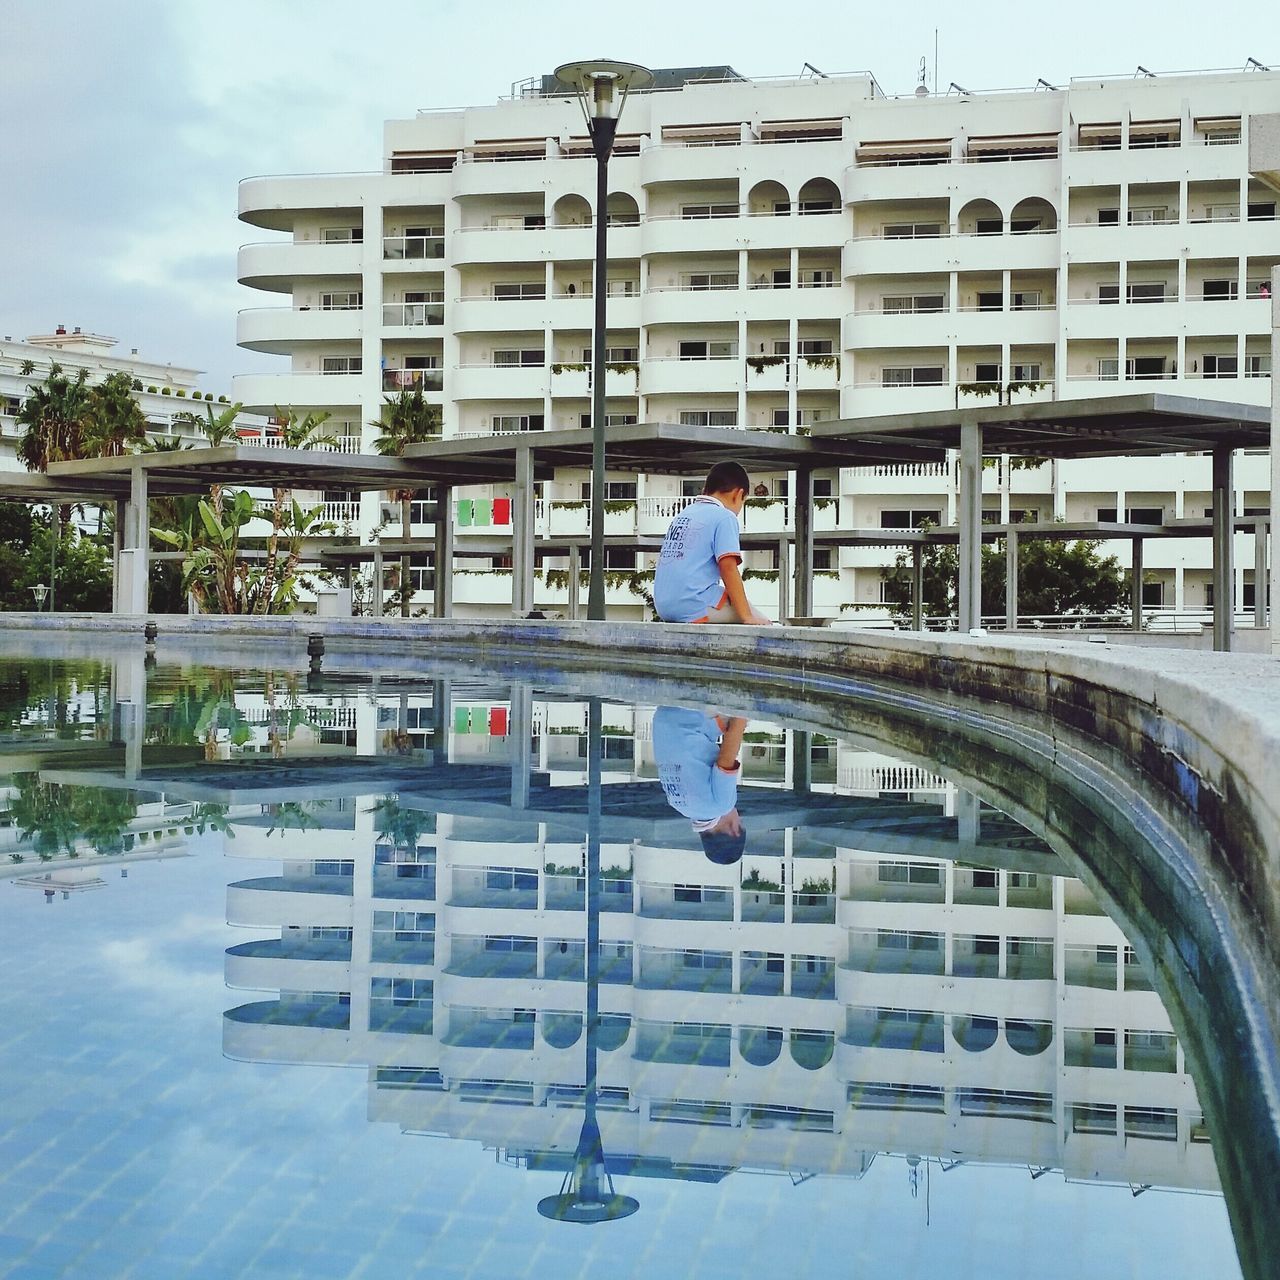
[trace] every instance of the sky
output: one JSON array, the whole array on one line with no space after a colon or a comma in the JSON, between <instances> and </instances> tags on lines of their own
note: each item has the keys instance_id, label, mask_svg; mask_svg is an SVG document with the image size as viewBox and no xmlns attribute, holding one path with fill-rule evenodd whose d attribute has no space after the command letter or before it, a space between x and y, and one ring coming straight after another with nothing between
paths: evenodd
<instances>
[{"instance_id":1,"label":"sky","mask_svg":"<svg viewBox=\"0 0 1280 1280\"><path fill-rule=\"evenodd\" d=\"M888 93L911 92L924 56L933 79L934 30L938 29L938 80L977 91L1104 74L1243 67L1249 55L1280 68L1280 24L1264 0L1218 0L1207 22L1171 9L1153 23L1149 5L1082 0L1067 6L975 0L966 5L920 0L908 7L813 0L801 7L742 0L650 0L638 5L578 5L559 0L490 0L484 5L435 0L357 5L320 0L120 0L110 6L83 0L0 0L0 175L0 338L50 332L58 322L113 336L145 358L206 370L204 389L230 395L232 373L280 367L278 360L235 348L235 314L244 307L278 304L278 298L242 288L235 281L236 249L264 234L236 219L237 181L257 174L359 171L381 168L381 122L418 109L485 104L509 92L512 83L580 57L606 56L653 66L728 63L747 76L799 74L806 60L828 73L871 70Z\"/></svg>"}]
</instances>

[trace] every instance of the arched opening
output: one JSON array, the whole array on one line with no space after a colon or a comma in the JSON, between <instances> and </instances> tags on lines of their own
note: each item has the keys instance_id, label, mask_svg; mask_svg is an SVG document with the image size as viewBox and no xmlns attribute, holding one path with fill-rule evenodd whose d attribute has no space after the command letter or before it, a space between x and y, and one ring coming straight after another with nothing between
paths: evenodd
<instances>
[{"instance_id":1,"label":"arched opening","mask_svg":"<svg viewBox=\"0 0 1280 1280\"><path fill-rule=\"evenodd\" d=\"M590 226L592 222L592 211L590 202L583 196L575 193L569 193L558 198L553 205L553 220L555 226Z\"/></svg>"},{"instance_id":2,"label":"arched opening","mask_svg":"<svg viewBox=\"0 0 1280 1280\"><path fill-rule=\"evenodd\" d=\"M973 1015L956 1017L952 1021L952 1035L958 1045L969 1052L982 1052L991 1047L997 1040L999 1033L999 1022L997 1018Z\"/></svg>"},{"instance_id":3,"label":"arched opening","mask_svg":"<svg viewBox=\"0 0 1280 1280\"><path fill-rule=\"evenodd\" d=\"M1004 217L1000 208L991 200L982 198L969 201L960 210L956 219L956 228L958 233L964 235L998 235L1004 232Z\"/></svg>"},{"instance_id":4,"label":"arched opening","mask_svg":"<svg viewBox=\"0 0 1280 1280\"><path fill-rule=\"evenodd\" d=\"M818 1070L830 1061L834 1051L834 1034L830 1032L803 1030L793 1030L790 1035L790 1050L793 1061L806 1070Z\"/></svg>"},{"instance_id":5,"label":"arched opening","mask_svg":"<svg viewBox=\"0 0 1280 1280\"><path fill-rule=\"evenodd\" d=\"M830 178L821 177L808 180L801 188L798 199L798 213L805 214L838 212L841 206L840 190Z\"/></svg>"},{"instance_id":6,"label":"arched opening","mask_svg":"<svg viewBox=\"0 0 1280 1280\"><path fill-rule=\"evenodd\" d=\"M583 1018L581 1014L573 1013L547 1013L542 1020L542 1034L544 1042L552 1047L560 1049L568 1048L575 1044L581 1035L583 1026Z\"/></svg>"},{"instance_id":7,"label":"arched opening","mask_svg":"<svg viewBox=\"0 0 1280 1280\"><path fill-rule=\"evenodd\" d=\"M599 1017L598 1046L602 1052L612 1052L622 1047L628 1038L631 1027L630 1015L614 1014L606 1014Z\"/></svg>"},{"instance_id":8,"label":"arched opening","mask_svg":"<svg viewBox=\"0 0 1280 1280\"><path fill-rule=\"evenodd\" d=\"M744 1027L740 1032L739 1047L742 1058L753 1066L763 1067L772 1064L779 1057L783 1042L783 1031L777 1028Z\"/></svg>"},{"instance_id":9,"label":"arched opening","mask_svg":"<svg viewBox=\"0 0 1280 1280\"><path fill-rule=\"evenodd\" d=\"M1057 212L1053 205L1041 197L1030 197L1017 202L1010 215L1010 231L1015 234L1026 234L1056 229L1058 221Z\"/></svg>"},{"instance_id":10,"label":"arched opening","mask_svg":"<svg viewBox=\"0 0 1280 1280\"><path fill-rule=\"evenodd\" d=\"M629 226L638 224L640 216L637 201L629 192L614 192L608 196L606 204L608 225L613 226Z\"/></svg>"},{"instance_id":11,"label":"arched opening","mask_svg":"<svg viewBox=\"0 0 1280 1280\"><path fill-rule=\"evenodd\" d=\"M765 180L754 185L749 192L747 205L749 214L756 215L789 214L791 210L790 194L782 184L774 180Z\"/></svg>"},{"instance_id":12,"label":"arched opening","mask_svg":"<svg viewBox=\"0 0 1280 1280\"><path fill-rule=\"evenodd\" d=\"M1014 1019L1005 1019L1005 1036L1008 1043L1015 1052L1025 1056L1035 1056L1044 1052L1053 1041L1053 1027L1051 1022L1037 1022Z\"/></svg>"}]
</instances>

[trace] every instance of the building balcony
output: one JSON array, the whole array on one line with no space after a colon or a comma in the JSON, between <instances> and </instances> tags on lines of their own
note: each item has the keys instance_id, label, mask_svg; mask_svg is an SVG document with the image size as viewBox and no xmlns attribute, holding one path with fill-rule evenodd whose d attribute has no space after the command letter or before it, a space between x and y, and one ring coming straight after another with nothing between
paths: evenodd
<instances>
[{"instance_id":1,"label":"building balcony","mask_svg":"<svg viewBox=\"0 0 1280 1280\"><path fill-rule=\"evenodd\" d=\"M639 385L640 393L646 395L673 394L694 394L712 392L735 392L742 386L744 378L744 363L737 355L715 359L680 359L675 357L648 359L641 364Z\"/></svg>"},{"instance_id":2,"label":"building balcony","mask_svg":"<svg viewBox=\"0 0 1280 1280\"><path fill-rule=\"evenodd\" d=\"M239 249L237 257L237 281L250 287L278 292L291 292L299 278L322 278L328 276L354 277L361 275L364 245L360 243L332 243L280 240L272 242L246 244Z\"/></svg>"},{"instance_id":3,"label":"building balcony","mask_svg":"<svg viewBox=\"0 0 1280 1280\"><path fill-rule=\"evenodd\" d=\"M420 390L426 393L438 393L442 391L444 374L442 369L393 369L389 368L382 371L381 380L383 390L391 392L403 390Z\"/></svg>"},{"instance_id":4,"label":"building balcony","mask_svg":"<svg viewBox=\"0 0 1280 1280\"><path fill-rule=\"evenodd\" d=\"M357 341L362 338L364 329L364 312L360 309L323 309L278 307L244 309L237 315L237 344L249 350L278 354L290 354L298 343L329 341Z\"/></svg>"},{"instance_id":5,"label":"building balcony","mask_svg":"<svg viewBox=\"0 0 1280 1280\"><path fill-rule=\"evenodd\" d=\"M909 386L884 385L878 381L862 381L843 387L841 399L841 416L846 417L858 417L938 410L954 409L956 404L956 392L954 384L947 382L937 384Z\"/></svg>"},{"instance_id":6,"label":"building balcony","mask_svg":"<svg viewBox=\"0 0 1280 1280\"><path fill-rule=\"evenodd\" d=\"M847 228L847 219L843 210L828 213L777 215L762 214L745 216L736 220L739 233L732 242L754 250L788 250L792 248L837 248L844 242Z\"/></svg>"},{"instance_id":7,"label":"building balcony","mask_svg":"<svg viewBox=\"0 0 1280 1280\"><path fill-rule=\"evenodd\" d=\"M406 264L411 271L433 270L427 264L443 260L445 256L444 236L387 236L382 239L384 271L393 271L402 264Z\"/></svg>"},{"instance_id":8,"label":"building balcony","mask_svg":"<svg viewBox=\"0 0 1280 1280\"><path fill-rule=\"evenodd\" d=\"M381 321L383 328L395 331L386 336L416 336L417 330L443 325L445 316L443 302L424 302L420 303L392 303L382 305Z\"/></svg>"},{"instance_id":9,"label":"building balcony","mask_svg":"<svg viewBox=\"0 0 1280 1280\"><path fill-rule=\"evenodd\" d=\"M292 405L299 408L357 405L362 403L365 380L362 374L322 374L317 372L277 373L234 375L232 387L232 399L242 403L246 411L253 413L271 413L276 405Z\"/></svg>"},{"instance_id":10,"label":"building balcony","mask_svg":"<svg viewBox=\"0 0 1280 1280\"><path fill-rule=\"evenodd\" d=\"M264 990L325 990L347 985L347 967L351 961L351 942L300 940L294 941L273 938L237 945L227 950L225 961L225 980L228 987Z\"/></svg>"},{"instance_id":11,"label":"building balcony","mask_svg":"<svg viewBox=\"0 0 1280 1280\"><path fill-rule=\"evenodd\" d=\"M451 265L458 266L477 264L526 264L550 261L593 262L595 253L594 229L589 225L550 225L536 228L487 227L460 227L450 235ZM638 226L610 225L608 237L608 256L611 261L636 259L641 253L641 232Z\"/></svg>"},{"instance_id":12,"label":"building balcony","mask_svg":"<svg viewBox=\"0 0 1280 1280\"><path fill-rule=\"evenodd\" d=\"M752 318L748 299L755 292L734 288L699 288L677 285L651 287L642 294L640 322L646 325L689 325L702 322L724 324L741 317Z\"/></svg>"},{"instance_id":13,"label":"building balcony","mask_svg":"<svg viewBox=\"0 0 1280 1280\"><path fill-rule=\"evenodd\" d=\"M938 236L904 237L865 236L848 240L844 246L843 267L845 277L869 275L899 275L961 271L1050 271L1058 269L1060 250L1057 228L1044 231L990 235L948 233Z\"/></svg>"},{"instance_id":14,"label":"building balcony","mask_svg":"<svg viewBox=\"0 0 1280 1280\"><path fill-rule=\"evenodd\" d=\"M323 213L330 214L337 210L349 210L357 216L372 182L382 178L382 174L337 174L271 175L243 179L238 186L238 215L241 221L260 227L280 231L292 231L299 214ZM437 198L434 203L443 203L443 198Z\"/></svg>"},{"instance_id":15,"label":"building balcony","mask_svg":"<svg viewBox=\"0 0 1280 1280\"><path fill-rule=\"evenodd\" d=\"M1126 225L1099 225L1095 223L1071 223L1064 231L1064 245L1071 260L1078 262L1114 262L1137 259L1177 261L1187 244L1188 229L1175 216L1167 221Z\"/></svg>"},{"instance_id":16,"label":"building balcony","mask_svg":"<svg viewBox=\"0 0 1280 1280\"><path fill-rule=\"evenodd\" d=\"M352 878L348 876L277 876L252 879L229 884L227 894L227 919L237 925L278 929L304 921L309 925L320 927L350 927L352 912Z\"/></svg>"},{"instance_id":17,"label":"building balcony","mask_svg":"<svg viewBox=\"0 0 1280 1280\"><path fill-rule=\"evenodd\" d=\"M548 389L549 371L545 365L497 366L490 364L467 364L456 367L450 378L452 395L455 400L542 400Z\"/></svg>"},{"instance_id":18,"label":"building balcony","mask_svg":"<svg viewBox=\"0 0 1280 1280\"><path fill-rule=\"evenodd\" d=\"M1064 155L1062 166L1062 186L1114 186L1130 183L1166 183L1174 185L1187 176L1196 181L1238 179L1245 168L1238 145L1203 147L1175 145L1171 146L1128 148L1074 147Z\"/></svg>"}]
</instances>

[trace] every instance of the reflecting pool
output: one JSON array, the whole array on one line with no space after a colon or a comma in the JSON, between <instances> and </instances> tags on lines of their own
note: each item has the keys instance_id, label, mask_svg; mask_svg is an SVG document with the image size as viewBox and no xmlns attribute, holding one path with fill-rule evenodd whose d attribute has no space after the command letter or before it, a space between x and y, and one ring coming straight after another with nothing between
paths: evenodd
<instances>
[{"instance_id":1,"label":"reflecting pool","mask_svg":"<svg viewBox=\"0 0 1280 1280\"><path fill-rule=\"evenodd\" d=\"M712 701L664 688L578 688L566 677L446 665L399 678L346 664L325 674L147 663L139 652L101 661L0 661L1 871L0 1274L27 1278L671 1276L1228 1277L1240 1274L1193 1069L1158 994L1148 960L1055 850L925 759L898 759L855 734L837 737L777 714L757 691L727 688Z\"/></svg>"}]
</instances>

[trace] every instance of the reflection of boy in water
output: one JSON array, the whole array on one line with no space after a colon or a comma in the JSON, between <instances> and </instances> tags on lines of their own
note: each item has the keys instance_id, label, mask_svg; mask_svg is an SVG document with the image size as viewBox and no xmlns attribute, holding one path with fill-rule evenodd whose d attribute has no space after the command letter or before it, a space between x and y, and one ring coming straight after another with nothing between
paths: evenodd
<instances>
[{"instance_id":1,"label":"reflection of boy in water","mask_svg":"<svg viewBox=\"0 0 1280 1280\"><path fill-rule=\"evenodd\" d=\"M667 800L674 810L689 818L710 861L724 866L738 862L744 851L746 835L736 807L740 764L738 757L747 721L740 717L726 718L675 707L660 707L655 714L653 724L653 747L661 784Z\"/></svg>"}]
</instances>

